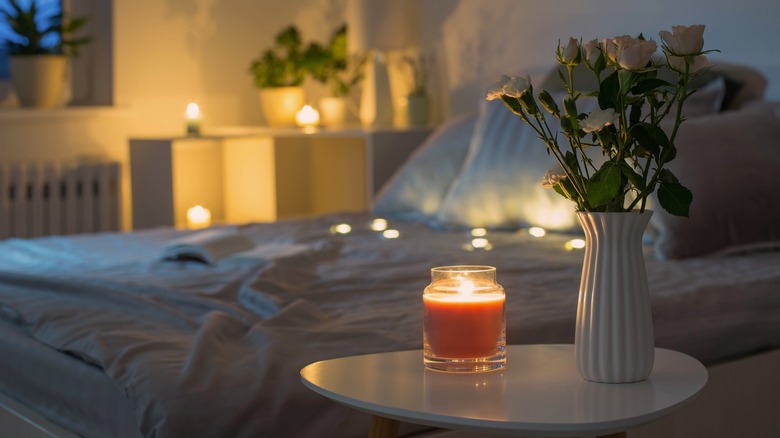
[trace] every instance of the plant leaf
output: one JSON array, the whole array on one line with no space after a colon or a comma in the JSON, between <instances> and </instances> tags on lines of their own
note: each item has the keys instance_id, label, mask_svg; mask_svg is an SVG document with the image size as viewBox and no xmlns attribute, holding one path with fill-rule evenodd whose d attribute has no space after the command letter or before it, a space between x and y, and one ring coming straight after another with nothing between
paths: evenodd
<instances>
[{"instance_id":1,"label":"plant leaf","mask_svg":"<svg viewBox=\"0 0 780 438\"><path fill-rule=\"evenodd\" d=\"M608 76L600 83L598 99L600 109L604 110L608 108L616 108L615 102L619 91L619 82L617 72L614 72Z\"/></svg>"},{"instance_id":2,"label":"plant leaf","mask_svg":"<svg viewBox=\"0 0 780 438\"><path fill-rule=\"evenodd\" d=\"M638 95L643 94L661 87L673 87L675 86L671 83L662 79L654 78L647 78L649 79L644 79L638 82L631 90L632 94Z\"/></svg>"},{"instance_id":3,"label":"plant leaf","mask_svg":"<svg viewBox=\"0 0 780 438\"><path fill-rule=\"evenodd\" d=\"M676 216L689 217L689 208L693 198L691 191L686 188L677 182L672 182L660 181L658 192L658 200L662 207L669 213Z\"/></svg>"},{"instance_id":4,"label":"plant leaf","mask_svg":"<svg viewBox=\"0 0 780 438\"><path fill-rule=\"evenodd\" d=\"M621 170L619 164L609 161L604 163L600 169L592 175L587 185L587 194L589 203L593 207L597 207L607 203L619 193L621 181Z\"/></svg>"}]
</instances>

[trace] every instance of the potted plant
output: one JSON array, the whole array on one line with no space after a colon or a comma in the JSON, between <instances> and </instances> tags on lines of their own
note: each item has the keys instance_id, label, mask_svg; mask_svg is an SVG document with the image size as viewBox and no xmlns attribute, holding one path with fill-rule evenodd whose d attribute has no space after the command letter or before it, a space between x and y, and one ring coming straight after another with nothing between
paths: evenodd
<instances>
[{"instance_id":1,"label":"potted plant","mask_svg":"<svg viewBox=\"0 0 780 438\"><path fill-rule=\"evenodd\" d=\"M347 26L342 24L332 35L326 47L313 42L307 49L307 63L308 71L315 80L327 86L330 92L330 96L321 98L319 104L323 124L327 126L339 126L345 124L348 118L348 109L355 113L356 109L349 99L351 91L363 79L363 67L366 57L362 55L347 55Z\"/></svg>"},{"instance_id":2,"label":"potted plant","mask_svg":"<svg viewBox=\"0 0 780 438\"><path fill-rule=\"evenodd\" d=\"M432 63L432 58L420 55L415 57L411 56L404 57L405 65L407 66L411 80L411 88L407 96L407 122L412 126L423 126L429 123L430 105L430 98L427 87L429 69Z\"/></svg>"},{"instance_id":3,"label":"potted plant","mask_svg":"<svg viewBox=\"0 0 780 438\"><path fill-rule=\"evenodd\" d=\"M66 73L68 57L77 55L80 47L92 39L88 36L73 39L71 35L86 24L86 18L78 17L65 21L62 13L41 19L39 9L35 0L31 0L29 7L25 9L15 0L9 0L10 10L0 9L0 13L7 21L17 38L6 42L11 56L11 83L23 107L53 108L59 104ZM46 22L40 28L38 21Z\"/></svg>"},{"instance_id":4,"label":"potted plant","mask_svg":"<svg viewBox=\"0 0 780 438\"><path fill-rule=\"evenodd\" d=\"M304 91L302 86L306 71L306 51L303 46L301 35L297 28L292 25L279 32L275 38L275 46L265 51L251 62L250 71L254 78L254 84L259 90L261 107L267 122L272 126L291 126L295 124L295 114L304 105Z\"/></svg>"}]
</instances>

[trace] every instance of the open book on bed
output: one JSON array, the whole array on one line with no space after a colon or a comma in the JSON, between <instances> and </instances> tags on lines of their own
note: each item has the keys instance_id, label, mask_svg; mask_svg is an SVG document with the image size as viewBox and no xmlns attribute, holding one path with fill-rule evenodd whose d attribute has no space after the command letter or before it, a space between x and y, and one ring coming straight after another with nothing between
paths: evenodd
<instances>
[{"instance_id":1,"label":"open book on bed","mask_svg":"<svg viewBox=\"0 0 780 438\"><path fill-rule=\"evenodd\" d=\"M222 229L210 229L197 232L175 240L163 248L162 260L195 261L210 264L215 264L224 259L256 259L267 260L294 255L302 252L307 249L308 245L281 243L272 243L256 245L252 239L233 228L226 228Z\"/></svg>"}]
</instances>

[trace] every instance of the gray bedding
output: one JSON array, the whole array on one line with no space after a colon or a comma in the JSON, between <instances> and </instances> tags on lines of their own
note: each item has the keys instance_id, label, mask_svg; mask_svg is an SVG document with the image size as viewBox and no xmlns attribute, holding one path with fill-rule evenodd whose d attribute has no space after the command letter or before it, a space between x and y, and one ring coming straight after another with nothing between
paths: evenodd
<instances>
[{"instance_id":1,"label":"gray bedding","mask_svg":"<svg viewBox=\"0 0 780 438\"><path fill-rule=\"evenodd\" d=\"M3 355L1 391L33 407L48 395L62 401L59 409L41 409L54 421L84 436L214 437L269 436L364 436L368 417L335 404L305 389L299 380L298 371L309 362L346 355L421 348L422 290L428 284L430 267L451 264L488 264L498 268L498 280L507 290L507 336L509 344L572 343L582 251L565 251L563 243L572 236L553 235L537 238L521 233L489 233L492 251L463 249L471 238L465 233L436 233L416 223L390 223L401 232L400 239L386 240L368 228L369 216L349 215L241 227L257 244L306 244L305 251L288 257L227 259L211 266L194 262L160 261L164 245L186 232L163 229L143 232L0 242L0 347L14 356ZM680 350L710 365L780 346L780 252L656 262L649 248L646 256L657 346ZM81 412L91 399L90 384L107 400L91 413ZM19 386L16 375L46 382L32 392ZM329 227L340 222L351 223L353 231L346 235L332 235ZM88 371L57 371L62 365Z\"/></svg>"}]
</instances>

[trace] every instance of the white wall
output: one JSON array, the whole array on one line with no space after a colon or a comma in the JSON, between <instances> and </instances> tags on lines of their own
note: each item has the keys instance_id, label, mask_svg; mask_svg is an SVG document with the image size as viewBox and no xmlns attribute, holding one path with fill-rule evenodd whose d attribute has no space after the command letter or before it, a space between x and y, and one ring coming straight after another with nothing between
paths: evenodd
<instances>
[{"instance_id":1,"label":"white wall","mask_svg":"<svg viewBox=\"0 0 780 438\"><path fill-rule=\"evenodd\" d=\"M263 50L270 47L277 32L291 23L297 23L305 42L313 40L325 42L333 30L344 21L344 0L287 0L283 1L227 0L136 0L115 2L115 100L117 104L130 107L138 115L137 122L130 130L136 134L160 134L183 133L183 110L189 101L198 102L204 114L204 125L254 125L263 123L256 90L248 70L251 61Z\"/></svg>"},{"instance_id":2,"label":"white wall","mask_svg":"<svg viewBox=\"0 0 780 438\"><path fill-rule=\"evenodd\" d=\"M554 61L554 53L558 40L565 41L571 36L587 40L624 34L636 35L640 33L659 42L658 31L679 24L706 24L705 47L721 49L721 53L711 55L712 60L720 59L752 65L770 78L769 96L780 100L780 58L775 44L780 40L780 3L776 0L745 0L738 2L723 0L656 0L643 2L619 0L490 0L420 0L421 22L420 33L423 45L439 52L439 67L446 76L444 98L445 106L452 114L471 110L482 96L483 90L497 79L500 74L536 73L548 70Z\"/></svg>"},{"instance_id":3,"label":"white wall","mask_svg":"<svg viewBox=\"0 0 780 438\"><path fill-rule=\"evenodd\" d=\"M287 24L297 23L306 41L324 41L346 15L346 0L114 0L111 8L101 7L95 14L104 24L92 23L98 40L94 48L102 52L106 41L111 41L110 55L96 55L86 58L100 63L111 57L107 78L102 72L93 80L113 87L113 96L98 98L99 102L111 101L120 108L118 116L100 111L59 118L0 116L0 160L42 159L52 155L74 156L99 150L126 162L128 136L184 134L183 110L189 101L198 101L204 113L204 125L252 125L264 122L248 67L252 58L271 45L275 34ZM537 73L550 69L557 41L573 36L588 38L641 33L657 39L657 31L678 24L706 24L706 47L722 50L711 58L751 64L770 78L769 98L780 99L780 62L775 45L780 39L780 3L776 0L743 0L738 3L722 0L658 0L639 2L616 0L415 0L419 13L417 36L421 49L436 53L437 70L433 86L437 93L437 119L476 109L485 89L502 73ZM323 89L310 82L306 90L313 101ZM85 0L74 0L74 6L94 4ZM104 25L110 14L110 27Z\"/></svg>"}]
</instances>

